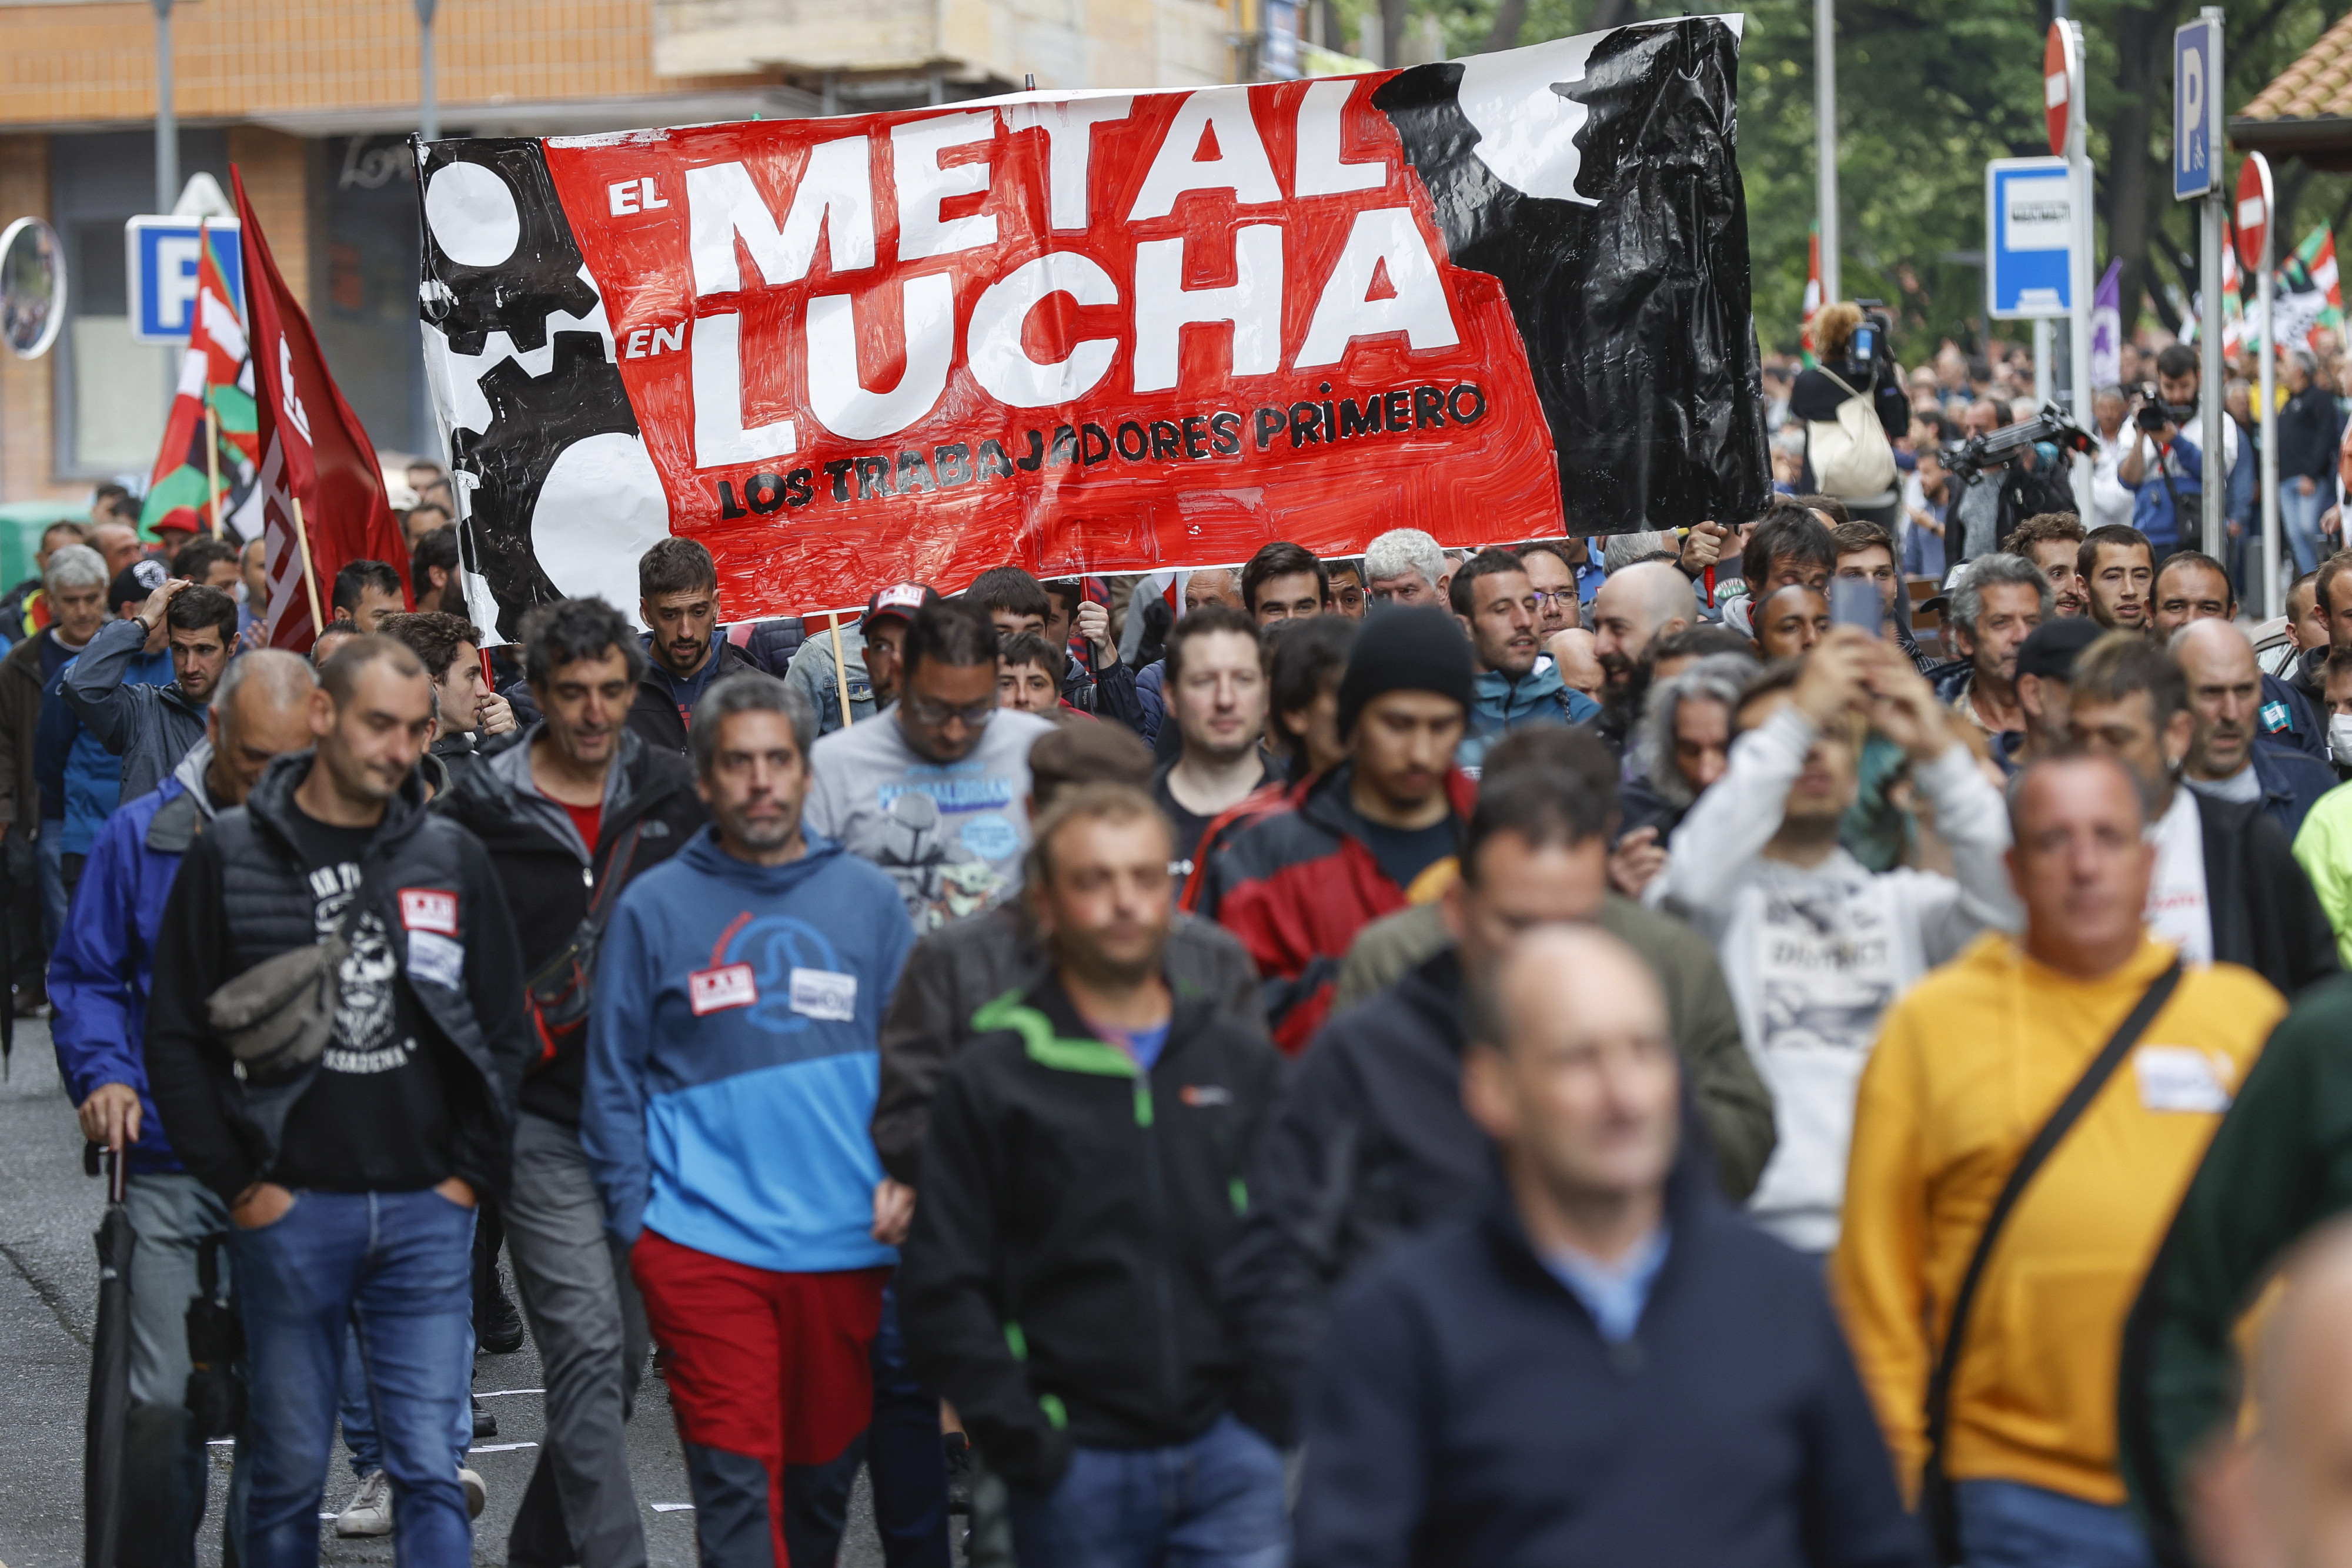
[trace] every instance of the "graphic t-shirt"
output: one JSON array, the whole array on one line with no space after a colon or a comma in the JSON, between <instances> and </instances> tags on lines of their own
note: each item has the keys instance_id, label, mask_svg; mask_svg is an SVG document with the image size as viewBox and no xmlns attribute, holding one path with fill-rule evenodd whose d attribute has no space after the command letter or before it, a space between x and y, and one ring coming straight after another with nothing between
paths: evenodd
<instances>
[{"instance_id":1,"label":"graphic t-shirt","mask_svg":"<svg viewBox=\"0 0 2352 1568\"><path fill-rule=\"evenodd\" d=\"M1432 867L1457 854L1460 824L1451 813L1429 826L1419 829L1401 829L1372 822L1350 808L1351 830L1371 852L1383 873L1410 896L1418 879Z\"/></svg>"},{"instance_id":2,"label":"graphic t-shirt","mask_svg":"<svg viewBox=\"0 0 2352 1568\"><path fill-rule=\"evenodd\" d=\"M712 682L719 667L715 641L699 668L690 675L681 676L660 665L656 665L678 709L681 724L690 731L692 709Z\"/></svg>"},{"instance_id":3,"label":"graphic t-shirt","mask_svg":"<svg viewBox=\"0 0 2352 1568\"><path fill-rule=\"evenodd\" d=\"M1169 784L1169 768L1159 769L1152 786L1153 796L1174 829L1176 873L1180 878L1190 875L1200 841L1214 815L1203 815L1190 810L1174 795ZM1254 791L1265 782L1265 774L1249 787Z\"/></svg>"},{"instance_id":4,"label":"graphic t-shirt","mask_svg":"<svg viewBox=\"0 0 2352 1568\"><path fill-rule=\"evenodd\" d=\"M825 736L811 750L813 780L803 813L804 826L884 869L896 881L918 934L992 907L1019 890L1030 831L1025 802L1031 785L1027 757L1034 741L1055 727L1050 720L1014 710L996 710L968 755L953 762L934 762L907 744L895 706L878 716Z\"/></svg>"},{"instance_id":5,"label":"graphic t-shirt","mask_svg":"<svg viewBox=\"0 0 2352 1568\"><path fill-rule=\"evenodd\" d=\"M288 1115L273 1179L289 1186L345 1191L401 1191L433 1186L451 1175L453 1132L442 1063L381 915L373 908L362 915L351 934L351 951L342 967L335 1026L312 1082ZM337 929L360 880L360 864L375 829L340 827L318 821L295 808L288 813L313 891L316 928L323 936Z\"/></svg>"}]
</instances>

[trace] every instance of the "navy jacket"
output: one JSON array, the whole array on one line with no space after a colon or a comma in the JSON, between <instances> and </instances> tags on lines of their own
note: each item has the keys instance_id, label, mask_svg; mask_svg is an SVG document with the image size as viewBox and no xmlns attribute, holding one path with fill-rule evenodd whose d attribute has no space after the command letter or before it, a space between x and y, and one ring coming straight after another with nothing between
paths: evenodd
<instances>
[{"instance_id":1,"label":"navy jacket","mask_svg":"<svg viewBox=\"0 0 2352 1568\"><path fill-rule=\"evenodd\" d=\"M1397 1248L1340 1298L1306 1409L1304 1484L1295 1517L1294 1568L1612 1568L1618 1564L1706 1564L1709 1568L1923 1568L1933 1560L1922 1533L1899 1500L1892 1464L1826 1296L1818 1265L1740 1219L1710 1193L1704 1170L1686 1152L1669 1186L1670 1247L1632 1339L1608 1345L1582 1304L1534 1255L1508 1200Z\"/></svg>"},{"instance_id":2,"label":"navy jacket","mask_svg":"<svg viewBox=\"0 0 2352 1568\"><path fill-rule=\"evenodd\" d=\"M2263 809L2292 843L2309 809L2339 782L2333 768L2292 747L2263 737L2256 739L2251 749L2253 767L2263 791Z\"/></svg>"}]
</instances>

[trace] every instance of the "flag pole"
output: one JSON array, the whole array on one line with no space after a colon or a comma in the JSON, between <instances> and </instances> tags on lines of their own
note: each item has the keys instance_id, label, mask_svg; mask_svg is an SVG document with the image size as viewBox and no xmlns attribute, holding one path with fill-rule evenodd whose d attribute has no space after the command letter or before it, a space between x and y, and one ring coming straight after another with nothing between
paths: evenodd
<instances>
[{"instance_id":1,"label":"flag pole","mask_svg":"<svg viewBox=\"0 0 2352 1568\"><path fill-rule=\"evenodd\" d=\"M208 384L205 395L208 491L212 521L212 536L216 541L223 536L223 523L220 504L217 442L218 436L216 415L209 397L210 389Z\"/></svg>"},{"instance_id":2,"label":"flag pole","mask_svg":"<svg viewBox=\"0 0 2352 1568\"><path fill-rule=\"evenodd\" d=\"M831 651L835 661L843 725L845 728L854 725L839 622L840 612L836 611L830 615Z\"/></svg>"},{"instance_id":3,"label":"flag pole","mask_svg":"<svg viewBox=\"0 0 2352 1568\"><path fill-rule=\"evenodd\" d=\"M325 628L299 494L289 495L302 572L314 629L314 637L322 633Z\"/></svg>"}]
</instances>

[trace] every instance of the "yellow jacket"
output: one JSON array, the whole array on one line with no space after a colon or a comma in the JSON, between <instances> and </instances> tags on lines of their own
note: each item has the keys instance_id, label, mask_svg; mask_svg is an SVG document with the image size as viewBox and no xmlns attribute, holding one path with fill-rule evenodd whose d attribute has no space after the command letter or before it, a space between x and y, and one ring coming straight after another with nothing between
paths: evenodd
<instances>
[{"instance_id":1,"label":"yellow jacket","mask_svg":"<svg viewBox=\"0 0 2352 1568\"><path fill-rule=\"evenodd\" d=\"M2008 1479L2110 1506L2126 1500L2116 1466L2116 1381L2124 1322L2147 1267L2228 1102L2286 1006L2268 983L2244 967L2190 968L2134 1050L2042 1167L2009 1218L1978 1291L1952 1395L1946 1468L1954 1479ZM2028 958L2012 937L1989 933L1891 1007L1859 1087L1842 1238L1832 1261L1832 1285L1862 1375L1910 1496L1927 1455L1924 1396L1959 1283L1991 1207L2024 1147L2173 954L2152 937L2116 973L2080 982Z\"/></svg>"}]
</instances>

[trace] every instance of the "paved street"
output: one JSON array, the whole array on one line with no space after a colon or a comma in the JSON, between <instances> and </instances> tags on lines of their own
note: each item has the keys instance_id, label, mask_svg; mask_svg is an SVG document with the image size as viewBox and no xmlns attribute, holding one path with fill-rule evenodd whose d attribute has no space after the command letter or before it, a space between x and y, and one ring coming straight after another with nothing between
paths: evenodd
<instances>
[{"instance_id":1,"label":"paved street","mask_svg":"<svg viewBox=\"0 0 2352 1568\"><path fill-rule=\"evenodd\" d=\"M42 1024L19 1024L10 1078L0 1089L0 1568L68 1568L81 1558L81 1444L98 1274L91 1235L103 1212L103 1186L81 1175L79 1138ZM478 1361L477 1387L499 1419L499 1430L470 1461L488 1484L488 1510L477 1525L477 1563L503 1563L507 1531L536 1457L542 1409L535 1392L541 1382L537 1357L528 1342L520 1354ZM657 1377L648 1376L631 1433L632 1469L654 1565L694 1563L693 1512L683 1506L688 1495L666 1395ZM845 1568L874 1568L880 1561L862 1479L841 1561ZM391 1563L392 1540L343 1541L322 1525L322 1562L331 1564ZM221 1562L216 1522L228 1469L226 1448L215 1448L213 1503L198 1561L209 1568ZM349 1462L339 1447L328 1487L328 1508L339 1507L352 1488Z\"/></svg>"}]
</instances>

